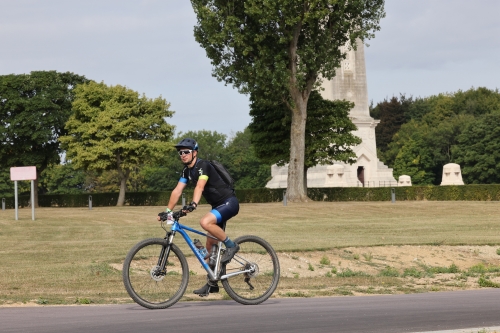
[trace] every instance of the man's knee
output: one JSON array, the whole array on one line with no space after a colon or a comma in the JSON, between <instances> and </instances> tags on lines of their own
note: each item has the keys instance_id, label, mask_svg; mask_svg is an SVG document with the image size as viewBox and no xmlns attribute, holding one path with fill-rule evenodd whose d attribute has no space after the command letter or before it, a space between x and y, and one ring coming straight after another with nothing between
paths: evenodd
<instances>
[{"instance_id":1,"label":"man's knee","mask_svg":"<svg viewBox=\"0 0 500 333\"><path fill-rule=\"evenodd\" d=\"M216 225L217 221L214 215L212 218L210 215L206 215L208 216L204 216L200 221L200 226L205 230L212 225Z\"/></svg>"}]
</instances>

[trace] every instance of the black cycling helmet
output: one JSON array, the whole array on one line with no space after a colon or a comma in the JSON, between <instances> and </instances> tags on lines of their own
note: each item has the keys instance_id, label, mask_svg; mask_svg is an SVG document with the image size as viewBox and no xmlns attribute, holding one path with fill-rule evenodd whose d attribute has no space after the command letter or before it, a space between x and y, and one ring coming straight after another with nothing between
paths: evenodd
<instances>
[{"instance_id":1,"label":"black cycling helmet","mask_svg":"<svg viewBox=\"0 0 500 333\"><path fill-rule=\"evenodd\" d=\"M186 148L197 151L198 149L198 145L196 141L194 139L190 138L184 138L174 147L178 150L182 148Z\"/></svg>"}]
</instances>

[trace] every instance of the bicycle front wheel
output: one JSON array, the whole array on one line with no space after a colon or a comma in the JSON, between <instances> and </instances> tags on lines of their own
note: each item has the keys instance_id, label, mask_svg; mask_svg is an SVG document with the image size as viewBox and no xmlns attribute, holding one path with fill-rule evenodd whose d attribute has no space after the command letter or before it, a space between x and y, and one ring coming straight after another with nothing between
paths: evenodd
<instances>
[{"instance_id":1,"label":"bicycle front wheel","mask_svg":"<svg viewBox=\"0 0 500 333\"><path fill-rule=\"evenodd\" d=\"M239 251L230 262L222 270L222 275L229 274L241 271L248 271L250 272L232 276L222 281L224 288L230 297L241 304L250 305L260 304L269 298L273 293L277 287L280 275L280 268L278 258L276 253L270 244L261 238L249 235L240 237L234 240L240 247Z\"/></svg>"},{"instance_id":2,"label":"bicycle front wheel","mask_svg":"<svg viewBox=\"0 0 500 333\"><path fill-rule=\"evenodd\" d=\"M165 253L168 246L166 239L147 239L138 243L130 250L125 259L123 267L123 279L126 290L132 299L141 306L151 309L160 309L169 307L176 303L183 295L187 287L189 278L189 268L185 257L179 248L175 245L171 244L169 254ZM162 257L169 255L163 270L160 266L162 260Z\"/></svg>"}]
</instances>

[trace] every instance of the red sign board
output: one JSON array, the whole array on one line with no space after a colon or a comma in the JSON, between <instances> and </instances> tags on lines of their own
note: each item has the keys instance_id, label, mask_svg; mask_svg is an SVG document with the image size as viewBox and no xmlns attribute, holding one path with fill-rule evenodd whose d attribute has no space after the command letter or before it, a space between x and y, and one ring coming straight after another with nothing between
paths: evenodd
<instances>
[{"instance_id":1,"label":"red sign board","mask_svg":"<svg viewBox=\"0 0 500 333\"><path fill-rule=\"evenodd\" d=\"M10 168L10 179L13 181L31 180L35 180L37 178L36 171L36 167L34 166L29 166L27 167L14 167Z\"/></svg>"}]
</instances>

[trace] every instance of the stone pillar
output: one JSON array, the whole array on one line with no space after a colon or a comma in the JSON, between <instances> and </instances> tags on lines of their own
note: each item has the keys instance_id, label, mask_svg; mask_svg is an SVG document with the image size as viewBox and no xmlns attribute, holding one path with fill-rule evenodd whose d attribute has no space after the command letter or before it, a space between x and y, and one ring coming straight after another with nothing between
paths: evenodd
<instances>
[{"instance_id":1,"label":"stone pillar","mask_svg":"<svg viewBox=\"0 0 500 333\"><path fill-rule=\"evenodd\" d=\"M412 186L411 179L411 177L407 175L401 175L399 178L398 182L398 186Z\"/></svg>"},{"instance_id":2,"label":"stone pillar","mask_svg":"<svg viewBox=\"0 0 500 333\"><path fill-rule=\"evenodd\" d=\"M323 186L326 187L347 187L347 177L345 173L345 169L344 165L338 164L332 164L334 165L330 165L326 166L326 179Z\"/></svg>"},{"instance_id":3,"label":"stone pillar","mask_svg":"<svg viewBox=\"0 0 500 333\"><path fill-rule=\"evenodd\" d=\"M443 166L443 170L442 181L440 185L464 185L462 178L461 170L460 165L454 163L450 163Z\"/></svg>"}]
</instances>

